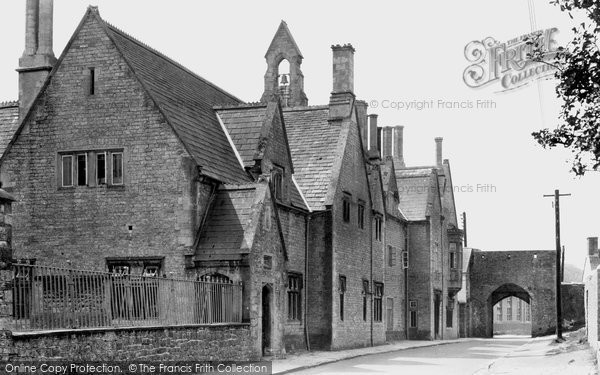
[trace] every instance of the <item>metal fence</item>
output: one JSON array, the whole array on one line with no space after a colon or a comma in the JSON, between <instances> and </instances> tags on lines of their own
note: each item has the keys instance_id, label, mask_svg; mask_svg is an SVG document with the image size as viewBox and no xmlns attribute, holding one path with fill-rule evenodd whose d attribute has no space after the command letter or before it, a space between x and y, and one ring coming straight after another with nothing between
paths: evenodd
<instances>
[{"instance_id":1,"label":"metal fence","mask_svg":"<svg viewBox=\"0 0 600 375\"><path fill-rule=\"evenodd\" d=\"M198 280L192 280L137 276L32 265L14 265L13 296L13 309L14 327L16 331L29 331L113 327L125 327L190 324L238 323L242 322L242 285L223 278L206 277Z\"/></svg>"}]
</instances>

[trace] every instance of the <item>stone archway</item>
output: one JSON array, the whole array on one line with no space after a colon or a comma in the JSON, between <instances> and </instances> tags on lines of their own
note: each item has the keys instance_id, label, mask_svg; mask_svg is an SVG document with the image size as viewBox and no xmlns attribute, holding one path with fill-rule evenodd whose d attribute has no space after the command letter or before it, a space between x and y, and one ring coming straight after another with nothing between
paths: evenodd
<instances>
[{"instance_id":1,"label":"stone archway","mask_svg":"<svg viewBox=\"0 0 600 375\"><path fill-rule=\"evenodd\" d=\"M531 333L533 337L554 333L556 325L555 294L555 251L472 251L469 269L469 289L470 295L467 302L470 314L471 337L493 337L493 304L509 296L515 296L529 303L531 311Z\"/></svg>"},{"instance_id":2,"label":"stone archway","mask_svg":"<svg viewBox=\"0 0 600 375\"><path fill-rule=\"evenodd\" d=\"M494 337L494 324L497 315L494 307L499 302L509 298L510 297L516 297L527 303L529 309L533 304L533 298L530 292L519 286L513 283L507 283L500 286L491 293L488 299L488 307L489 311L487 315L488 317L488 333L489 337ZM531 324L528 324L529 334L533 335Z\"/></svg>"}]
</instances>

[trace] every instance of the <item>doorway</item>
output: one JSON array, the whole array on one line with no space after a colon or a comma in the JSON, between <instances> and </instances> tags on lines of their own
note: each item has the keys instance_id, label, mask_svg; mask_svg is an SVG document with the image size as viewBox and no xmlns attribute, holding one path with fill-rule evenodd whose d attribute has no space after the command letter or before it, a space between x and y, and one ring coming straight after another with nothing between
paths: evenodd
<instances>
[{"instance_id":1,"label":"doorway","mask_svg":"<svg viewBox=\"0 0 600 375\"><path fill-rule=\"evenodd\" d=\"M271 304L272 294L270 286L266 285L262 289L262 351L263 355L268 355L270 351L271 345Z\"/></svg>"},{"instance_id":2,"label":"doorway","mask_svg":"<svg viewBox=\"0 0 600 375\"><path fill-rule=\"evenodd\" d=\"M441 299L441 294L440 292L436 292L434 296L434 339L438 339L440 335L440 321Z\"/></svg>"}]
</instances>

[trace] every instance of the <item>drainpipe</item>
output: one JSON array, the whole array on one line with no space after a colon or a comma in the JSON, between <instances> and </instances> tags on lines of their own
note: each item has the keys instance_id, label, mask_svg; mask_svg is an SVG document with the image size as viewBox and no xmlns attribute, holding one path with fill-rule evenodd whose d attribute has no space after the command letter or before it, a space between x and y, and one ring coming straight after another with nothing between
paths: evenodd
<instances>
[{"instance_id":1,"label":"drainpipe","mask_svg":"<svg viewBox=\"0 0 600 375\"><path fill-rule=\"evenodd\" d=\"M446 328L445 319L445 314L446 312L444 308L446 298L444 298L445 284L444 272L445 268L444 248L443 244L444 224L444 217L442 214L440 217L440 249L442 269L441 275L442 277L442 296L440 316L441 323L440 328L441 340L444 340L444 333Z\"/></svg>"},{"instance_id":2,"label":"drainpipe","mask_svg":"<svg viewBox=\"0 0 600 375\"><path fill-rule=\"evenodd\" d=\"M373 288L373 215L374 211L372 210L371 220L370 243L370 292L367 296L368 297L370 293L370 304L371 308L370 319L370 345L374 347L373 334L373 306L374 308L373 301L373 292L372 294Z\"/></svg>"},{"instance_id":3,"label":"drainpipe","mask_svg":"<svg viewBox=\"0 0 600 375\"><path fill-rule=\"evenodd\" d=\"M409 340L409 312L408 279L408 268L403 267L404 275L404 282L405 286L404 290L405 298L405 311L404 318L406 339ZM410 267L409 239L408 223L405 223L404 229L405 233L405 250L407 254L408 262L408 266Z\"/></svg>"},{"instance_id":4,"label":"drainpipe","mask_svg":"<svg viewBox=\"0 0 600 375\"><path fill-rule=\"evenodd\" d=\"M303 282L305 296L304 311L304 326L306 345L308 351L311 351L310 346L308 326L308 291L309 293L308 287L309 283L307 282L308 278L309 267L308 262L309 236L309 232L311 216L309 213L305 217L305 261L304 284Z\"/></svg>"}]
</instances>

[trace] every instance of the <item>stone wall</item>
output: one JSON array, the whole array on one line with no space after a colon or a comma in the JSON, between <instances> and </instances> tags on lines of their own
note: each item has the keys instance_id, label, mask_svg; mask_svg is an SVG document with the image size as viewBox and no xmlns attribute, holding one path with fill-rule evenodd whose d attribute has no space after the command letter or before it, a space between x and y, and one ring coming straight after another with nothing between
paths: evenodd
<instances>
[{"instance_id":1,"label":"stone wall","mask_svg":"<svg viewBox=\"0 0 600 375\"><path fill-rule=\"evenodd\" d=\"M37 361L45 359L54 360L87 361L170 360L234 360L238 361L260 359L260 354L252 350L252 340L249 323L236 325L170 327L77 331L69 331L49 333L14 334L9 331L0 331L0 352L2 361Z\"/></svg>"},{"instance_id":2,"label":"stone wall","mask_svg":"<svg viewBox=\"0 0 600 375\"><path fill-rule=\"evenodd\" d=\"M562 310L563 318L568 324L570 329L577 329L582 327L586 324L585 317L584 284L578 283L574 283L572 284L562 284L561 288Z\"/></svg>"},{"instance_id":3,"label":"stone wall","mask_svg":"<svg viewBox=\"0 0 600 375\"><path fill-rule=\"evenodd\" d=\"M532 328L532 337L550 334L555 331L556 325L555 290L555 251L479 251L472 254L472 265L470 271L470 295L472 334L476 337L491 337L493 333L493 306L497 301L509 296L516 296L526 300L530 300Z\"/></svg>"}]
</instances>

